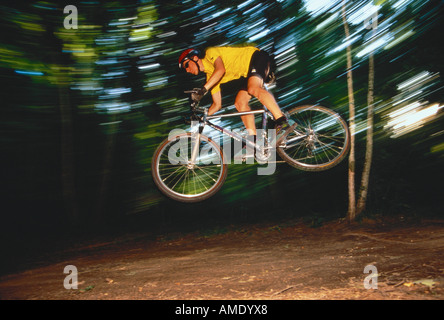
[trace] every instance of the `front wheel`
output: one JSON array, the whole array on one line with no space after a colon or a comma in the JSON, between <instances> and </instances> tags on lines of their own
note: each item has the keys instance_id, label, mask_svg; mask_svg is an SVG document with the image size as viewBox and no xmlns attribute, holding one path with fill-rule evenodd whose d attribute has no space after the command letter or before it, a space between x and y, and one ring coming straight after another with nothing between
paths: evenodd
<instances>
[{"instance_id":1,"label":"front wheel","mask_svg":"<svg viewBox=\"0 0 444 320\"><path fill-rule=\"evenodd\" d=\"M325 107L321 106L306 105L293 108L288 112L287 117L290 125L296 123L296 127L284 138L282 143L277 148L277 152L284 161L296 168L306 171L321 171L329 169L340 163L346 156L350 147L350 135L347 123L335 112Z\"/></svg>"},{"instance_id":2,"label":"front wheel","mask_svg":"<svg viewBox=\"0 0 444 320\"><path fill-rule=\"evenodd\" d=\"M170 137L162 142L157 149L154 154L151 165L153 178L156 185L165 195L175 200L183 202L195 202L202 201L214 195L222 187L227 175L227 165L225 164L223 152L219 145L209 138L205 136L191 133L185 133ZM194 162L191 161L193 149L197 140L199 144Z\"/></svg>"}]
</instances>

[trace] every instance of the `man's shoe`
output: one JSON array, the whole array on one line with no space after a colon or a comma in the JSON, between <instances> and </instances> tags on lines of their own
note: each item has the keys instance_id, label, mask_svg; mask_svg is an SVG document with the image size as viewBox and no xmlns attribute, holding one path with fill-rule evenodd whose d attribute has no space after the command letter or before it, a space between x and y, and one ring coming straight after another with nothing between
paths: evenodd
<instances>
[{"instance_id":1,"label":"man's shoe","mask_svg":"<svg viewBox=\"0 0 444 320\"><path fill-rule=\"evenodd\" d=\"M277 139L276 142L276 146L279 146L285 139L291 131L293 131L297 124L296 122L292 125L289 124L288 121L283 121L285 122L282 122L275 127L276 131L276 135Z\"/></svg>"}]
</instances>

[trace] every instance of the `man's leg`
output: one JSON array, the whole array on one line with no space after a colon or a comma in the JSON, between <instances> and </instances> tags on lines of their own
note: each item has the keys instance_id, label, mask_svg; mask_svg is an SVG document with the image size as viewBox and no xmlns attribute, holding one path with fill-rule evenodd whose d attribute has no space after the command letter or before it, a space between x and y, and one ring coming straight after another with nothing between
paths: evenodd
<instances>
[{"instance_id":1,"label":"man's leg","mask_svg":"<svg viewBox=\"0 0 444 320\"><path fill-rule=\"evenodd\" d=\"M288 134L293 129L295 125L291 126L288 123L286 118L275 100L273 95L269 92L263 88L263 81L261 77L252 75L248 80L248 93L256 97L262 104L266 106L268 110L272 113L275 120L276 126L277 145L280 145L285 138Z\"/></svg>"},{"instance_id":2,"label":"man's leg","mask_svg":"<svg viewBox=\"0 0 444 320\"><path fill-rule=\"evenodd\" d=\"M248 82L248 93L253 96L257 98L262 104L266 106L268 110L272 113L274 118L276 120L284 116L274 97L270 92L263 88L263 78L254 75L249 77Z\"/></svg>"},{"instance_id":3,"label":"man's leg","mask_svg":"<svg viewBox=\"0 0 444 320\"><path fill-rule=\"evenodd\" d=\"M249 101L251 98L250 94L246 91L244 90L240 90L237 95L235 101L235 106L238 111L241 112L251 111L251 109L249 105ZM256 135L256 128L255 123L254 116L255 115L252 114L248 115L240 116L248 132L248 135Z\"/></svg>"},{"instance_id":4,"label":"man's leg","mask_svg":"<svg viewBox=\"0 0 444 320\"><path fill-rule=\"evenodd\" d=\"M251 97L246 90L240 90L237 95L235 101L235 105L236 109L240 112L244 112L251 111L249 104ZM251 142L255 143L256 139L256 130L255 119L253 114L246 115L240 116L247 130L248 134L247 139ZM247 158L247 163L252 163L255 151L256 150L248 148L246 144L242 144L242 148L241 152L236 154L237 151L235 146L235 152L234 161L245 161Z\"/></svg>"}]
</instances>

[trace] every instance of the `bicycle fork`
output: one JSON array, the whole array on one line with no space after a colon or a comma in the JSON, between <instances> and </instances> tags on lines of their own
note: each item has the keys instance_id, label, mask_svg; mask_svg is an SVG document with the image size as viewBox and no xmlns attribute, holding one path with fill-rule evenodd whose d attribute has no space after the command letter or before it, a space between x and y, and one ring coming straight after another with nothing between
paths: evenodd
<instances>
[{"instance_id":1,"label":"bicycle fork","mask_svg":"<svg viewBox=\"0 0 444 320\"><path fill-rule=\"evenodd\" d=\"M193 143L193 139L191 140L192 146L191 157L187 165L189 169L193 169L195 165L195 162L199 152L200 140L205 124L208 113L207 109L206 108L202 120L203 121L199 122L199 127L197 133L195 134L194 145ZM192 136L193 138L193 133Z\"/></svg>"}]
</instances>

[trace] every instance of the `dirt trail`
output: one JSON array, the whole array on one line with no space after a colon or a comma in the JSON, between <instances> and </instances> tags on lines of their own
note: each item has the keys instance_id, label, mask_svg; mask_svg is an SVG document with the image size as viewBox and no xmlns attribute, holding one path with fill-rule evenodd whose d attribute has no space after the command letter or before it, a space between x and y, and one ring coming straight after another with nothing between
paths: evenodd
<instances>
[{"instance_id":1,"label":"dirt trail","mask_svg":"<svg viewBox=\"0 0 444 320\"><path fill-rule=\"evenodd\" d=\"M25 271L0 277L0 299L56 299L69 300L98 299L142 299L161 300L184 299L238 299L242 300L257 299L275 300L286 299L444 299L444 221L435 222L400 227L362 226L351 227L343 223L336 222L317 228L310 228L301 223L286 226L272 225L232 230L224 233L207 236L192 234L170 240L161 237L154 241L143 234L132 234L107 242L93 242L45 256L31 264ZM78 289L67 290L64 286L64 267L72 264L78 269ZM376 272L364 273L364 267L371 265L377 269L377 278L367 278ZM374 286L377 279L377 289L366 289L365 284Z\"/></svg>"}]
</instances>

